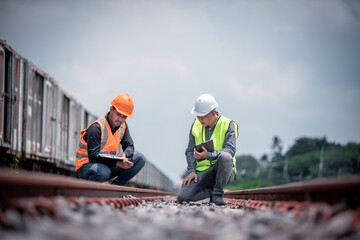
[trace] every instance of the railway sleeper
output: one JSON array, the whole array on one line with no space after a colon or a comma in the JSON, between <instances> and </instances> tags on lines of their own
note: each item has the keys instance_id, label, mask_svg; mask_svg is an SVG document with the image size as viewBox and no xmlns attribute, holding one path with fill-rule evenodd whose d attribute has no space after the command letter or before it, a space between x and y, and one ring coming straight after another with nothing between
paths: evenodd
<instances>
[{"instance_id":1,"label":"railway sleeper","mask_svg":"<svg viewBox=\"0 0 360 240\"><path fill-rule=\"evenodd\" d=\"M21 198L14 198L7 201L0 209L0 226L3 228L10 228L12 227L6 217L6 211L11 210L15 211L22 216L30 217L32 219L43 216L47 216L57 218L60 214L59 213L64 209L69 209L73 211L80 211L92 204L96 204L102 206L108 205L112 208L119 209L130 206L136 207L140 204L146 204L147 202L160 201L170 197L171 196L140 197L136 198L128 195L121 198L113 198L91 197L70 197L66 198L62 197L43 197Z\"/></svg>"}]
</instances>

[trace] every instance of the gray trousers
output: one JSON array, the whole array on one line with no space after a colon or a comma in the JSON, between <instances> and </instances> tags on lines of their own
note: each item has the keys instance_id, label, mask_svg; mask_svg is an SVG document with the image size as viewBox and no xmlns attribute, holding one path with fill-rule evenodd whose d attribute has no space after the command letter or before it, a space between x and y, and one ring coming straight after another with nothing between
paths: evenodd
<instances>
[{"instance_id":1,"label":"gray trousers","mask_svg":"<svg viewBox=\"0 0 360 240\"><path fill-rule=\"evenodd\" d=\"M206 170L200 172L196 172L198 177L198 181L196 183L193 179L189 186L186 185L180 189L177 198L179 203L182 203L184 201L188 202L201 200L209 197L213 194L223 195L225 186L230 183L233 173L232 174L233 162L232 157L228 152L224 152L219 155L216 163Z\"/></svg>"}]
</instances>

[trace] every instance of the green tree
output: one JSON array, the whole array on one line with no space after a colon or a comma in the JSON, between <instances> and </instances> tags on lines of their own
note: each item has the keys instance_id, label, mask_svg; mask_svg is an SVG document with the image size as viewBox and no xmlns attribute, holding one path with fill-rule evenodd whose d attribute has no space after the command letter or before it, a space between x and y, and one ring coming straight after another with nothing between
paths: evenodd
<instances>
[{"instance_id":1,"label":"green tree","mask_svg":"<svg viewBox=\"0 0 360 240\"><path fill-rule=\"evenodd\" d=\"M286 153L287 156L290 157L300 154L303 154L308 152L317 151L321 149L323 146L324 150L327 149L330 144L327 142L326 137L321 138L309 138L303 137L296 140L294 145L290 147L290 148Z\"/></svg>"},{"instance_id":2,"label":"green tree","mask_svg":"<svg viewBox=\"0 0 360 240\"><path fill-rule=\"evenodd\" d=\"M351 174L356 174L360 173L360 144L355 144L357 143L350 142L342 148L342 153L344 157L344 161L345 161L343 165L343 170L344 174L350 173Z\"/></svg>"},{"instance_id":3,"label":"green tree","mask_svg":"<svg viewBox=\"0 0 360 240\"><path fill-rule=\"evenodd\" d=\"M260 161L262 169L264 169L268 167L269 162L267 154L263 154L260 159Z\"/></svg>"},{"instance_id":4,"label":"green tree","mask_svg":"<svg viewBox=\"0 0 360 240\"><path fill-rule=\"evenodd\" d=\"M281 154L282 150L282 143L281 139L277 136L275 136L274 135L273 140L271 147L272 150L274 155L279 154Z\"/></svg>"}]
</instances>

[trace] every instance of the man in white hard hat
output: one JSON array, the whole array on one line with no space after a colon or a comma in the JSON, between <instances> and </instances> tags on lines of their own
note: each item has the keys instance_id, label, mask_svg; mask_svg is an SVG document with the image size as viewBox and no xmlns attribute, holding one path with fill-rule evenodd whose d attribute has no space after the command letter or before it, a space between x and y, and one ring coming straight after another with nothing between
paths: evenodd
<instances>
[{"instance_id":1,"label":"man in white hard hat","mask_svg":"<svg viewBox=\"0 0 360 240\"><path fill-rule=\"evenodd\" d=\"M183 180L182 185L177 197L179 203L192 201L196 201L208 198L217 205L227 205L223 199L224 187L230 183L233 174L236 174L235 162L236 142L238 135L238 127L236 123L226 117L219 115L216 109L219 105L211 94L202 94L196 99L195 104L192 110L192 114L196 116L190 131L188 146L185 153L188 165L187 167L188 173L187 177ZM213 142L213 151L208 151L203 145L202 150L198 151L194 148L197 145L205 142L211 139Z\"/></svg>"}]
</instances>

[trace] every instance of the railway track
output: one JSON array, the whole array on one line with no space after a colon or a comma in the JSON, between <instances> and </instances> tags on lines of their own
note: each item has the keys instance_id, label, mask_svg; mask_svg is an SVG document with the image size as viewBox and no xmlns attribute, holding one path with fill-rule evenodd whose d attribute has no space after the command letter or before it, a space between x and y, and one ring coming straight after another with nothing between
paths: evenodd
<instances>
[{"instance_id":1,"label":"railway track","mask_svg":"<svg viewBox=\"0 0 360 240\"><path fill-rule=\"evenodd\" d=\"M119 198L130 194L135 197L152 196L162 196L172 194L163 191L126 187L100 183L77 179L72 177L41 173L37 173L25 171L9 171L5 169L0 169L0 201L3 202L16 197L34 197L38 196L49 197L57 196L70 197L75 197L79 196L86 197L115 197Z\"/></svg>"},{"instance_id":2,"label":"railway track","mask_svg":"<svg viewBox=\"0 0 360 240\"><path fill-rule=\"evenodd\" d=\"M231 214L244 214L240 211L255 212L269 212L276 214L271 217L276 222L279 215L286 218L291 217L295 224L307 222L329 226L335 221L342 222L340 231L333 233L335 239L355 239L360 236L360 177L304 183L291 184L275 187L227 192L223 199L228 203L228 207L218 207L206 201L187 204L177 204L176 196L171 193L155 190L116 186L112 185L81 180L68 177L40 173L24 172L17 172L0 169L0 238L2 229L7 229L16 227L10 213L16 211L22 216L38 219L44 216L50 216L56 219L64 219L63 212L79 212L79 209L89 209L89 206L96 206L114 209L126 209L130 207L144 211L144 206L151 206L149 212L154 213L154 209L162 208L166 216L172 218L170 214L180 215L188 214L195 218L201 217L199 221L203 221L215 211L230 209L237 210ZM204 239L196 232L186 234L186 239ZM235 224L233 217L227 220L227 216L222 216L223 212L219 212L214 218L213 222L218 217ZM180 219L180 223L176 223L176 227L188 229L187 225ZM319 233L312 229L304 238L310 237ZM140 218L138 214L134 214L135 219ZM214 237L218 233L213 233L210 238ZM250 234L259 234L258 230ZM88 210L83 210L85 215ZM250 214L249 219L254 217Z\"/></svg>"},{"instance_id":3,"label":"railway track","mask_svg":"<svg viewBox=\"0 0 360 240\"><path fill-rule=\"evenodd\" d=\"M360 218L360 176L353 176L348 178L336 179L324 179L308 182L288 184L280 186L268 187L264 188L239 191L233 191L225 193L228 203L237 205L243 208L248 208L252 210L263 208L283 213L292 212L294 217L301 216L309 220L327 220L338 213L352 208L354 212L349 228L354 229L356 224Z\"/></svg>"}]
</instances>

